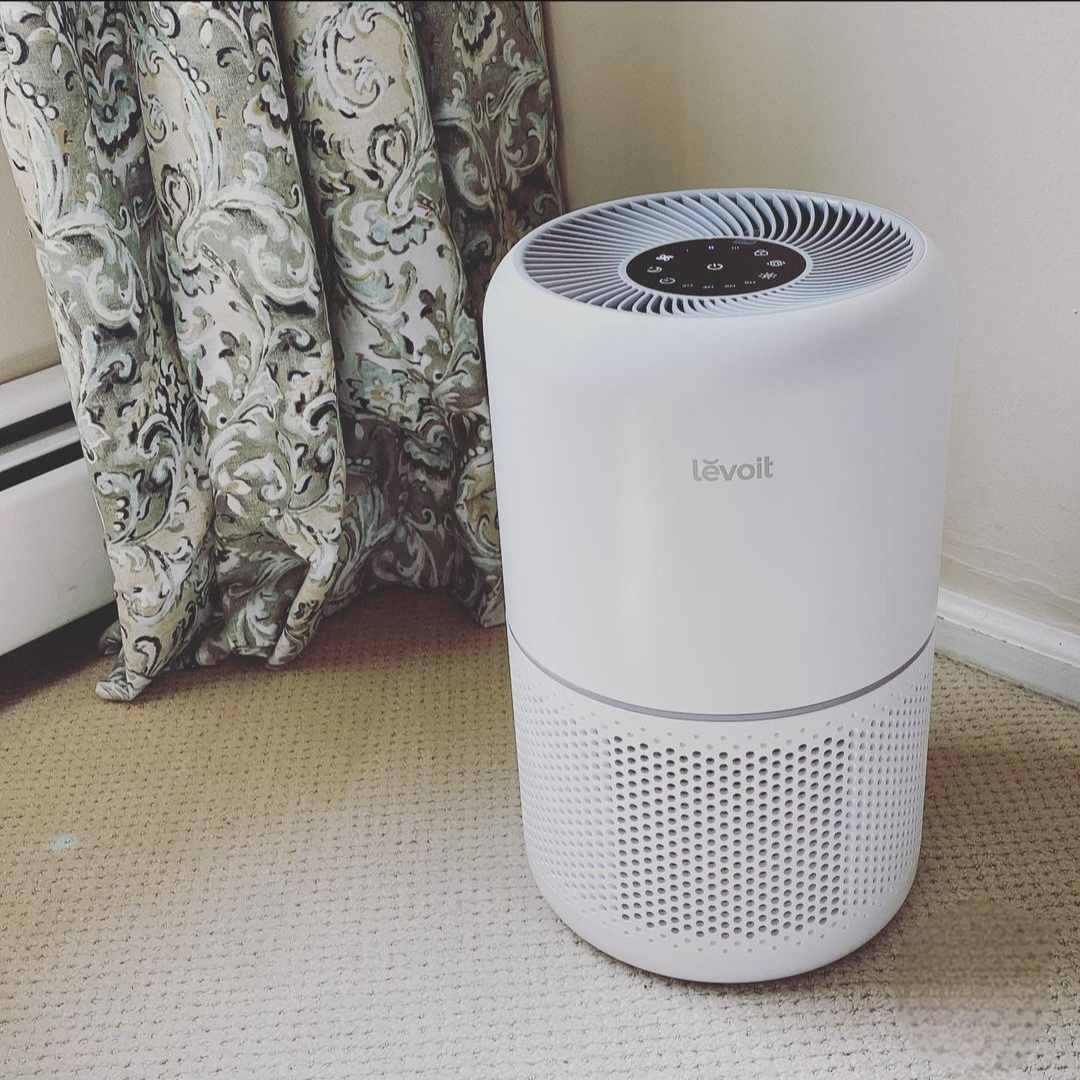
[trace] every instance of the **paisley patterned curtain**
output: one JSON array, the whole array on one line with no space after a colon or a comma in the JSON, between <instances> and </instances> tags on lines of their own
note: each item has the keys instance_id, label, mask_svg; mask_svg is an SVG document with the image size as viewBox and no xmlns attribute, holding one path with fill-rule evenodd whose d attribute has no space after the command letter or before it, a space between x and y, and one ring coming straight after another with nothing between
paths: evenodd
<instances>
[{"instance_id":1,"label":"paisley patterned curtain","mask_svg":"<svg viewBox=\"0 0 1080 1080\"><path fill-rule=\"evenodd\" d=\"M386 583L452 590L485 626L502 621L502 597L492 457L478 319L486 285L498 258L526 231L560 211L551 94L538 3L394 3L11 2L0 5L0 125L34 240L115 578L120 620L108 639L120 662L97 689L106 698L130 700L161 670L243 654L284 665L304 648L323 617L364 591Z\"/></svg>"}]
</instances>

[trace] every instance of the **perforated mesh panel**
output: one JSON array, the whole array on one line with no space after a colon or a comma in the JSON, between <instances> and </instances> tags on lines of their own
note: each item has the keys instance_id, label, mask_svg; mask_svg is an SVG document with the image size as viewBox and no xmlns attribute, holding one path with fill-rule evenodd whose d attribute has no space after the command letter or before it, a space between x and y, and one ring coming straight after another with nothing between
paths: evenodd
<instances>
[{"instance_id":1,"label":"perforated mesh panel","mask_svg":"<svg viewBox=\"0 0 1080 1080\"><path fill-rule=\"evenodd\" d=\"M631 198L570 213L535 231L525 240L520 257L527 276L545 289L584 304L640 314L665 315L723 315L750 314L833 301L887 284L915 266L926 245L917 229L902 218L870 204L819 194L764 189L760 190L688 191ZM626 272L627 264L638 254L663 245L711 238L755 238L783 243L799 251L811 264L805 276L768 290L732 296L673 295L636 283Z\"/></svg>"},{"instance_id":2,"label":"perforated mesh panel","mask_svg":"<svg viewBox=\"0 0 1080 1080\"><path fill-rule=\"evenodd\" d=\"M569 691L540 671L512 644L514 702L526 842L535 872L567 904L596 921L654 941L741 949L784 944L845 929L851 921L908 886L918 856L930 701L931 649L891 684L846 706L789 720L732 723L647 720Z\"/></svg>"}]
</instances>

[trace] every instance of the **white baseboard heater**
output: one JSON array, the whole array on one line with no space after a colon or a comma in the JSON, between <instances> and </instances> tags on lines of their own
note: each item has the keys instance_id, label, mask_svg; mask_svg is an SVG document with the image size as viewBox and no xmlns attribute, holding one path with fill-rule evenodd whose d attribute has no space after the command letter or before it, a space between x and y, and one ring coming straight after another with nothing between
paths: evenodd
<instances>
[{"instance_id":1,"label":"white baseboard heater","mask_svg":"<svg viewBox=\"0 0 1080 1080\"><path fill-rule=\"evenodd\" d=\"M62 369L57 366L0 385L0 655L113 601L113 580L104 550L101 526L70 405L68 389Z\"/></svg>"}]
</instances>

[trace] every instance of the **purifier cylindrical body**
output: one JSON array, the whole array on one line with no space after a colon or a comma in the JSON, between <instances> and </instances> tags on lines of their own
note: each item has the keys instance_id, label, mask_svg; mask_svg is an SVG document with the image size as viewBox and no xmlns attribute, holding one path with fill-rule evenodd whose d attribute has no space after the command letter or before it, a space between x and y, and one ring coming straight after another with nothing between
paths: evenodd
<instances>
[{"instance_id":1,"label":"purifier cylindrical body","mask_svg":"<svg viewBox=\"0 0 1080 1080\"><path fill-rule=\"evenodd\" d=\"M885 925L908 890L918 853L955 330L955 296L940 254L912 224L867 204L791 191L678 192L607 204L568 215L533 232L504 259L490 285L484 318L526 842L535 875L553 908L587 939L624 960L667 974L715 982L767 978L807 969L848 952Z\"/></svg>"}]
</instances>

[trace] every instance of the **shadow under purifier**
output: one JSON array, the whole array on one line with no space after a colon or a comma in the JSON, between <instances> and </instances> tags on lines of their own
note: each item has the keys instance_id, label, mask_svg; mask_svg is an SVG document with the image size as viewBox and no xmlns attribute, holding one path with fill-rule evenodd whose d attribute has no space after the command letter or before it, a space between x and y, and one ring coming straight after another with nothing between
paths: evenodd
<instances>
[{"instance_id":1,"label":"shadow under purifier","mask_svg":"<svg viewBox=\"0 0 1080 1080\"><path fill-rule=\"evenodd\" d=\"M899 908L913 881L920 842L956 320L955 292L943 257L913 224L873 205L825 195L764 189L687 191L625 199L573 212L539 227L507 253L490 283L483 319L493 429L523 821L530 864L542 893L562 919L588 941L621 960L664 975L713 982L769 980L837 960L878 932Z\"/></svg>"}]
</instances>

